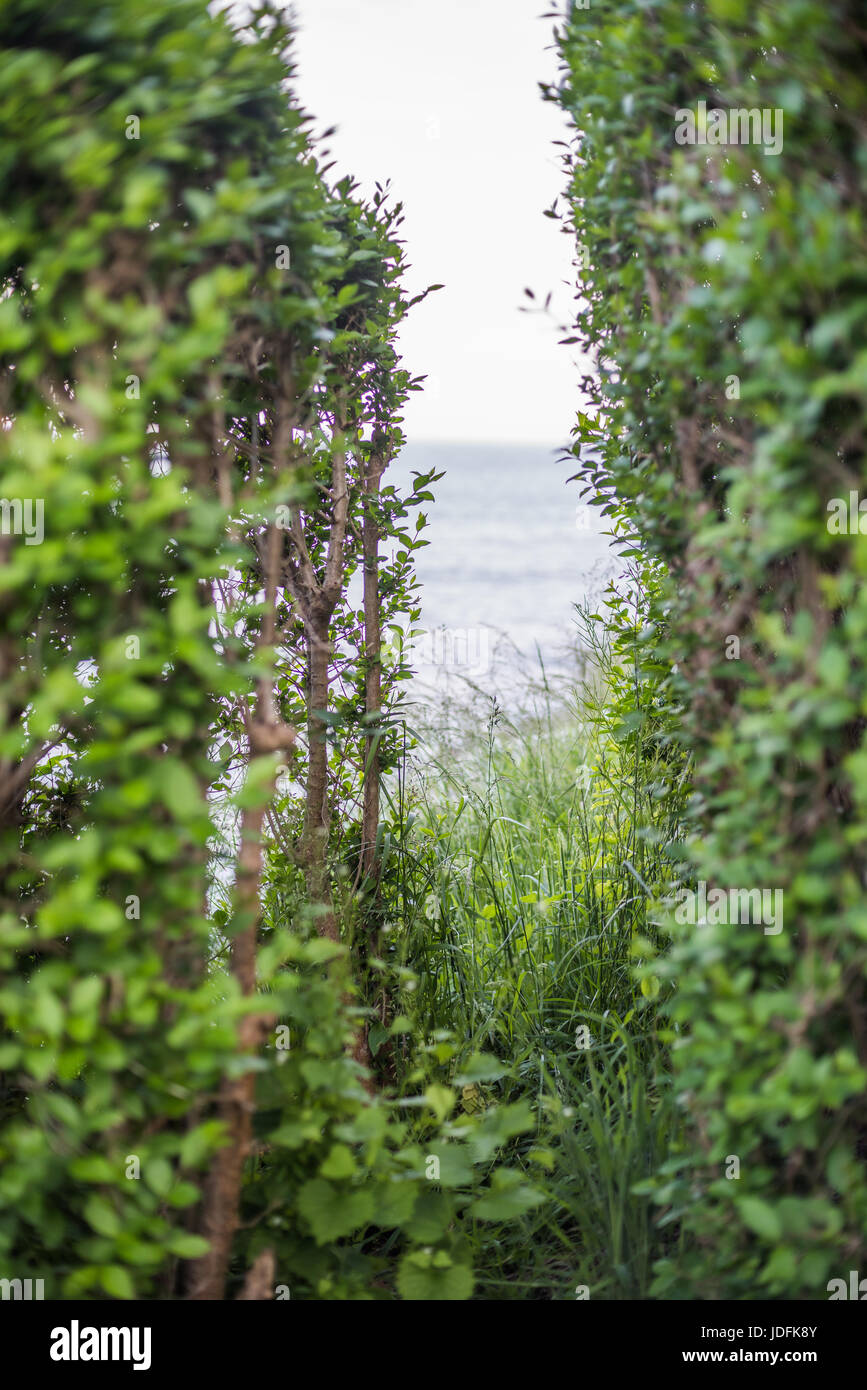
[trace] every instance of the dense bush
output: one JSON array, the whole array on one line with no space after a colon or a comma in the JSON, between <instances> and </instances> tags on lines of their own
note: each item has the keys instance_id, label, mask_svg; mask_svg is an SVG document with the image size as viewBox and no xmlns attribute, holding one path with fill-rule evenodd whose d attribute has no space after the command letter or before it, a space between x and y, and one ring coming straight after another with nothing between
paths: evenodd
<instances>
[{"instance_id":1,"label":"dense bush","mask_svg":"<svg viewBox=\"0 0 867 1390\"><path fill-rule=\"evenodd\" d=\"M863 31L860 6L840 0L782 5L773 0L594 0L591 7L571 6L557 25L562 79L549 93L572 118L567 227L577 240L578 306L571 340L594 355L599 370L582 383L590 404L575 433L580 475L643 558L652 594L636 660L692 756L688 846L671 888L780 889L785 903L782 931L748 922L691 926L676 919L673 895L657 911L673 942L652 970L666 985L678 1096L690 1119L693 1163L676 1156L660 1175L656 1196L668 1220L680 1218L692 1253L657 1263L656 1295L827 1298L827 1282L865 1265L867 1234L867 1083L864 738L867 703L867 550L857 527L836 525L836 504L864 486L864 371L867 324ZM719 110L765 110L772 140L719 144ZM678 143L689 111L703 132L700 102L706 102L708 143Z\"/></svg>"},{"instance_id":2,"label":"dense bush","mask_svg":"<svg viewBox=\"0 0 867 1390\"><path fill-rule=\"evenodd\" d=\"M455 1097L408 1057L402 1100L374 1094L367 1012L352 1005L352 974L363 1003L376 1003L381 1034L399 1038L406 1024L378 984L379 780L394 760L398 735L389 714L407 670L399 652L382 671L382 626L413 607L412 559L424 518L408 528L411 509L429 497L423 477L405 498L381 478L400 441L400 409L412 384L392 346L403 313L400 213L380 190L369 206L356 200L350 180L331 188L288 87L287 32L274 6L256 7L239 31L199 0L88 0L69 8L14 0L0 14L2 477L2 889L0 955L0 1257L5 1277L43 1277L48 1297L193 1297L273 1297L278 1286L300 1297L469 1297L473 1284L457 1214L472 1205L503 1141L531 1123L524 1110L447 1122ZM347 842L354 844L361 895L356 936L341 938L335 908ZM536 1200L506 1173L512 1206ZM363 612L349 586L363 575ZM288 912L300 876L305 901Z\"/></svg>"},{"instance_id":3,"label":"dense bush","mask_svg":"<svg viewBox=\"0 0 867 1390\"><path fill-rule=\"evenodd\" d=\"M583 676L527 683L502 706L451 694L418 751L417 784L409 783L410 830L400 850L408 865L400 885L403 952L419 978L409 1011L416 1033L432 1038L444 1083L461 1085L463 1104L473 1109L503 1099L529 1102L535 1112L535 1132L517 1140L517 1156L547 1201L475 1234L472 1245L479 1292L494 1299L648 1298L656 1259L679 1256L682 1236L675 1221L660 1225L646 1189L657 1167L683 1146L682 1122L674 1103L667 1050L654 1033L659 985L650 969L642 984L632 968L636 941L652 964L657 944L651 894L664 892L671 874L670 850L679 841L686 760L664 737L668 714L657 707L654 681L636 682L633 655L644 603L612 592L607 635L593 614L581 619ZM480 1048L493 1060L480 1069L471 1055Z\"/></svg>"}]
</instances>

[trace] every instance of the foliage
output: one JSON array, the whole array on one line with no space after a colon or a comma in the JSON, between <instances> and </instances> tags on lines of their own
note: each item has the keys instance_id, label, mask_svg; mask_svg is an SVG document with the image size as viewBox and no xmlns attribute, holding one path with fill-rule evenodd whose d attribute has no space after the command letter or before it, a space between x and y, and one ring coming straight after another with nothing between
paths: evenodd
<instances>
[{"instance_id":1,"label":"foliage","mask_svg":"<svg viewBox=\"0 0 867 1390\"><path fill-rule=\"evenodd\" d=\"M329 187L303 114L286 94L288 30L270 4L249 13L241 30L197 0L136 4L88 0L70 9L12 0L0 15L3 220L0 226L3 537L2 911L0 1259L14 1275L43 1277L49 1297L221 1297L241 1284L249 1255L305 1296L370 1297L398 1287L403 1297L468 1297L473 1283L455 1222L494 1162L502 1118L520 1131L528 1117L510 1112L451 1123L452 1095L418 1071L411 1095L379 1095L347 1046L360 1033L345 948L323 927L340 845L303 842L298 807L327 804L343 833L350 831L375 739L386 771L395 755L386 712L408 671L398 651L370 707L363 673L382 658L360 623L350 583L383 535L395 542L378 575L379 622L412 610L412 558L424 520L407 530L410 511L431 496L420 478L409 496L364 489L374 453L381 473L400 441L400 408L412 383L392 347L404 312L399 214L381 189L368 206L355 200L351 180ZM280 885L314 865L316 892L287 920ZM309 791L322 729L334 729L318 798ZM272 802L279 761L303 789ZM29 503L44 507L44 538L21 529ZM442 1147L443 1177L426 1170ZM357 538L370 515L367 552Z\"/></svg>"},{"instance_id":2,"label":"foliage","mask_svg":"<svg viewBox=\"0 0 867 1390\"><path fill-rule=\"evenodd\" d=\"M673 987L668 1028L680 1102L690 1114L695 1161L659 1178L659 1200L680 1207L692 1253L657 1265L656 1296L825 1298L827 1281L864 1262L867 1224L864 862L865 548L857 526L835 533L833 501L863 486L865 282L863 62L859 8L845 0L789 5L758 1L595 0L591 10L569 5L557 25L562 77L548 93L572 119L566 230L578 239L578 307L569 339L594 355L597 371L583 382L589 404L575 431L580 480L619 524L626 548L643 556L657 590L638 646L693 763L688 842L671 886L783 890L784 929L772 934L753 922L690 927L675 920L670 896L652 915L672 944L653 969ZM709 111L762 109L783 126L781 150L764 143L676 143L675 125L702 100Z\"/></svg>"},{"instance_id":3,"label":"foliage","mask_svg":"<svg viewBox=\"0 0 867 1390\"><path fill-rule=\"evenodd\" d=\"M579 685L543 682L526 705L508 710L489 703L487 721L480 699L445 706L442 723L424 731L408 816L414 822L400 850L407 872L395 878L395 917L406 925L396 947L419 979L406 1009L438 1062L443 1081L460 1089L461 1102L470 1113L504 1100L529 1103L536 1119L533 1133L516 1140L515 1166L521 1165L545 1201L512 1220L504 1208L496 1232L476 1231L473 1260L483 1297L574 1299L579 1285L592 1299L648 1298L654 1260L680 1253L677 1213L668 1207L660 1223L648 1193L634 1190L682 1147L681 1125L672 1097L667 1053L655 1037L659 987L650 968L642 986L633 968L637 952L654 962L652 897L669 883L685 797L685 759L666 738L667 714L653 709L654 683L630 661L646 598L628 587L609 596L610 641L593 615L585 613L580 627L586 666Z\"/></svg>"}]
</instances>

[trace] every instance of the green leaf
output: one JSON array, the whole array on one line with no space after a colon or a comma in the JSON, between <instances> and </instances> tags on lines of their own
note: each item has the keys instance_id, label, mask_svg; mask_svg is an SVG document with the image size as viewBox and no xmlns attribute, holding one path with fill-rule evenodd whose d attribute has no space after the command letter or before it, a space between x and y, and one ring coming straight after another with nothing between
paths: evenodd
<instances>
[{"instance_id":1,"label":"green leaf","mask_svg":"<svg viewBox=\"0 0 867 1390\"><path fill-rule=\"evenodd\" d=\"M103 1287L110 1296L121 1299L130 1300L135 1298L135 1290L133 1282L127 1270L121 1266L113 1265L100 1268L99 1277Z\"/></svg>"},{"instance_id":2,"label":"green leaf","mask_svg":"<svg viewBox=\"0 0 867 1390\"><path fill-rule=\"evenodd\" d=\"M374 1211L374 1200L368 1191L354 1189L342 1189L323 1179L314 1179L306 1182L298 1192L297 1209L309 1225L317 1244L322 1245L353 1233L372 1219Z\"/></svg>"},{"instance_id":3,"label":"green leaf","mask_svg":"<svg viewBox=\"0 0 867 1390\"><path fill-rule=\"evenodd\" d=\"M451 1089L433 1082L426 1090L423 1098L433 1111L440 1123L444 1121L454 1107L456 1099L455 1093Z\"/></svg>"},{"instance_id":4,"label":"green leaf","mask_svg":"<svg viewBox=\"0 0 867 1390\"><path fill-rule=\"evenodd\" d=\"M173 1253L183 1259L193 1259L198 1258L206 1254L210 1248L209 1242L201 1236L192 1233L182 1232L172 1233L166 1242L168 1249Z\"/></svg>"},{"instance_id":5,"label":"green leaf","mask_svg":"<svg viewBox=\"0 0 867 1390\"><path fill-rule=\"evenodd\" d=\"M402 1258L398 1271L397 1286L401 1298L410 1301L464 1301L471 1297L474 1287L473 1269L465 1265L451 1263L451 1258L442 1251L436 1257L430 1252L418 1251L409 1253Z\"/></svg>"},{"instance_id":6,"label":"green leaf","mask_svg":"<svg viewBox=\"0 0 867 1390\"><path fill-rule=\"evenodd\" d=\"M372 1056L375 1058L383 1042L390 1036L390 1030L377 1022L372 1024L368 1031L368 1042Z\"/></svg>"},{"instance_id":7,"label":"green leaf","mask_svg":"<svg viewBox=\"0 0 867 1390\"><path fill-rule=\"evenodd\" d=\"M508 1068L496 1057L491 1054L482 1053L472 1055L459 1074L454 1078L455 1084L461 1086L470 1085L480 1082L488 1082L498 1080L508 1073Z\"/></svg>"},{"instance_id":8,"label":"green leaf","mask_svg":"<svg viewBox=\"0 0 867 1390\"><path fill-rule=\"evenodd\" d=\"M335 1144L331 1149L327 1157L320 1167L320 1172L323 1177L335 1180L351 1178L356 1173L356 1164L350 1148L343 1144Z\"/></svg>"},{"instance_id":9,"label":"green leaf","mask_svg":"<svg viewBox=\"0 0 867 1390\"><path fill-rule=\"evenodd\" d=\"M511 1220L542 1204L546 1200L544 1195L523 1180L521 1174L509 1169L499 1168L493 1172L489 1192L476 1200L469 1209L471 1214L482 1220Z\"/></svg>"},{"instance_id":10,"label":"green leaf","mask_svg":"<svg viewBox=\"0 0 867 1390\"><path fill-rule=\"evenodd\" d=\"M174 1182L174 1176L171 1164L165 1158L159 1157L146 1159L142 1164L142 1176L147 1186L156 1194L163 1197L167 1195Z\"/></svg>"},{"instance_id":11,"label":"green leaf","mask_svg":"<svg viewBox=\"0 0 867 1390\"><path fill-rule=\"evenodd\" d=\"M757 1234L769 1241L779 1241L782 1235L782 1226L779 1218L774 1210L767 1202L755 1197L742 1197L737 1203L738 1210L745 1224Z\"/></svg>"},{"instance_id":12,"label":"green leaf","mask_svg":"<svg viewBox=\"0 0 867 1390\"><path fill-rule=\"evenodd\" d=\"M84 1204L83 1212L85 1219L92 1228L100 1234L110 1237L116 1236L121 1231L121 1223L116 1211L106 1198L97 1193L92 1193Z\"/></svg>"}]
</instances>

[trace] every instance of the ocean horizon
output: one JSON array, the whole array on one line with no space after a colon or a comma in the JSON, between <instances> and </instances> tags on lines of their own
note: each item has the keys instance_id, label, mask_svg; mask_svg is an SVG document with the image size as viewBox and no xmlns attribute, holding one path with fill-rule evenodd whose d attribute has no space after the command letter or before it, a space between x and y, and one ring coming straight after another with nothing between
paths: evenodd
<instances>
[{"instance_id":1,"label":"ocean horizon","mask_svg":"<svg viewBox=\"0 0 867 1390\"><path fill-rule=\"evenodd\" d=\"M510 673L542 661L549 672L573 670L576 639L575 605L598 598L615 568L610 537L603 533L606 522L597 509L583 505L577 483L566 483L576 464L555 446L491 443L409 442L385 476L408 492L414 475L435 469L446 474L432 489L436 500L421 507L430 522L423 536L431 543L416 554L425 637L415 644L412 661L420 679L428 682L450 674L464 676L486 689Z\"/></svg>"}]
</instances>

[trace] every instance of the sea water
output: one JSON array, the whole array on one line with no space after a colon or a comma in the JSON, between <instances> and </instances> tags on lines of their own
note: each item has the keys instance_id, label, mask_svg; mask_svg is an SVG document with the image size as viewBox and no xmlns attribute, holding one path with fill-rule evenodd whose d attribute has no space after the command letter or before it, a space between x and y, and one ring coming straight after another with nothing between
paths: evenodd
<instances>
[{"instance_id":1,"label":"sea water","mask_svg":"<svg viewBox=\"0 0 867 1390\"><path fill-rule=\"evenodd\" d=\"M575 604L597 601L617 567L605 518L581 497L579 484L566 482L576 467L574 457L562 458L562 450L543 446L445 443L409 443L384 477L409 491L413 472L443 471L445 476L432 487L436 501L421 506L430 523L423 534L430 544L416 553L425 636L415 642L411 655L420 680L428 682L450 676L470 680L485 690L494 688L513 672L538 666L539 654L548 673L573 669L577 634Z\"/></svg>"}]
</instances>

